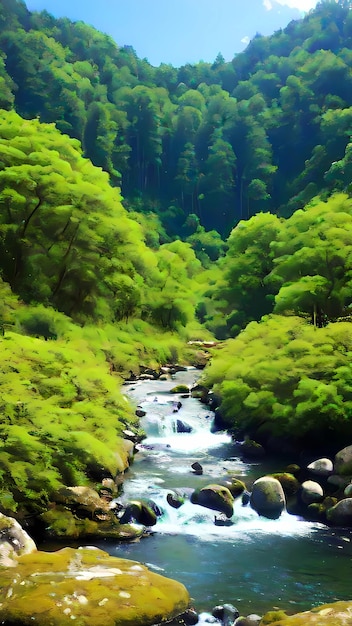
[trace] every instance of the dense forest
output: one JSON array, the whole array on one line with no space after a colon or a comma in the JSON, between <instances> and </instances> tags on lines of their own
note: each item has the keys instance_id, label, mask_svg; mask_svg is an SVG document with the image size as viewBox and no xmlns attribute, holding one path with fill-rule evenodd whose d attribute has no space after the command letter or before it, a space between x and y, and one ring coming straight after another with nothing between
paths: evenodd
<instances>
[{"instance_id":1,"label":"dense forest","mask_svg":"<svg viewBox=\"0 0 352 626\"><path fill-rule=\"evenodd\" d=\"M34 509L42 510L59 484L80 484L90 476L87 468L100 463L113 475L112 445L126 426L139 427L115 386L130 374L137 375L143 368L178 362L204 365L203 357L187 342L218 339L223 343L202 377L218 398L219 414L227 428L269 441L275 434L322 448L350 442L352 431L351 311L352 301L352 3L346 0L324 0L304 18L269 37L255 36L245 51L226 63L219 53L215 61L176 68L165 64L156 67L85 23L55 18L46 12L30 13L22 0L0 0L0 322L3 357L1 366L2 406L0 475L5 486L0 495L1 510L26 515ZM39 471L42 503L36 499ZM40 462L36 477L29 468Z\"/></svg>"}]
</instances>

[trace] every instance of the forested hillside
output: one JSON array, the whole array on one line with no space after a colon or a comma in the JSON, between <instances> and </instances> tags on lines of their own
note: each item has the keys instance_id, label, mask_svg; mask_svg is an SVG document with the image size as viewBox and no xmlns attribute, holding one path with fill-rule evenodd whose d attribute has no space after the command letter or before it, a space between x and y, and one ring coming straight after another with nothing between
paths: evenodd
<instances>
[{"instance_id":1,"label":"forested hillside","mask_svg":"<svg viewBox=\"0 0 352 626\"><path fill-rule=\"evenodd\" d=\"M309 15L270 37L256 36L245 51L226 64L223 59L176 68L162 64L157 68L86 24L29 12L23 0L0 0L0 268L2 301L0 311L1 344L6 355L0 375L3 390L0 474L6 487L0 494L0 507L7 512L33 510L37 484L28 468L48 451L40 476L49 468L39 509L45 509L57 485L90 482L89 466L101 463L113 475L110 448L126 426L139 427L115 388L124 377L168 362L205 363L186 342L217 338L226 342L205 371L204 381L215 390L226 427L269 440L272 434L323 447L324 441L338 445L352 437L351 389L352 223L351 177L352 171L352 2L324 0ZM88 434L88 457L80 457L80 431ZM106 434L99 427L106 420ZM22 456L17 468L17 449Z\"/></svg>"},{"instance_id":2,"label":"forested hillside","mask_svg":"<svg viewBox=\"0 0 352 626\"><path fill-rule=\"evenodd\" d=\"M343 189L347 186L350 149L352 74L352 18L347 0L324 0L301 21L294 21L271 37L256 36L245 51L226 64L220 54L213 64L203 62L178 68L162 64L157 68L138 58L131 47L119 46L108 37L81 22L73 23L66 19L55 19L47 13L30 14L21 0L3 0L1 4L2 20L0 47L3 53L1 72L1 105L5 108L13 107L25 118L37 117L44 122L54 122L59 129L82 143L84 155L109 173L114 184L121 184L125 205L144 213L157 212L164 228L159 230L163 242L168 237L194 235L198 225L226 236L240 219L247 219L259 211L268 211L287 217L318 193L329 193L336 188ZM210 238L200 229L192 244L202 249Z\"/></svg>"}]
</instances>

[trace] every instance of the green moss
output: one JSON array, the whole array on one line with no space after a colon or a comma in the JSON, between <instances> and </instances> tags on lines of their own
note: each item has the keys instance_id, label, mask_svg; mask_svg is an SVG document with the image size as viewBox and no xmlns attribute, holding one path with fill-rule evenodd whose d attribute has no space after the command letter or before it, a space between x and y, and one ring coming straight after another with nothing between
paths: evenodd
<instances>
[{"instance_id":1,"label":"green moss","mask_svg":"<svg viewBox=\"0 0 352 626\"><path fill-rule=\"evenodd\" d=\"M286 471L287 472L295 476L296 475L300 472L301 469L299 465L295 464L291 464L287 466Z\"/></svg>"},{"instance_id":2,"label":"green moss","mask_svg":"<svg viewBox=\"0 0 352 626\"><path fill-rule=\"evenodd\" d=\"M177 394L175 393L181 394L179 393L187 394L190 392L189 387L186 385L180 384L170 389L170 393L173 394Z\"/></svg>"},{"instance_id":3,"label":"green moss","mask_svg":"<svg viewBox=\"0 0 352 626\"><path fill-rule=\"evenodd\" d=\"M282 610L278 610L274 611L270 611L265 614L262 618L260 624L260 626L264 626L278 622L283 619L287 616L286 612Z\"/></svg>"},{"instance_id":4,"label":"green moss","mask_svg":"<svg viewBox=\"0 0 352 626\"><path fill-rule=\"evenodd\" d=\"M77 525L77 521L71 511L62 506L56 506L55 509L49 510L44 513L40 516L41 520L47 525L47 534L59 537L75 538L79 536L80 530ZM93 522L96 526L98 525Z\"/></svg>"},{"instance_id":5,"label":"green moss","mask_svg":"<svg viewBox=\"0 0 352 626\"><path fill-rule=\"evenodd\" d=\"M66 548L54 553L37 552L27 557L19 557L15 580L12 572L0 569L0 596L2 620L11 623L29 623L34 618L37 626L47 626L50 613L50 623L61 626L72 623L72 615L80 626L117 626L146 626L161 622L176 616L189 607L189 595L182 584L149 571L146 567L135 562L110 556L100 550L81 549L77 550Z\"/></svg>"},{"instance_id":6,"label":"green moss","mask_svg":"<svg viewBox=\"0 0 352 626\"><path fill-rule=\"evenodd\" d=\"M294 495L298 492L300 485L299 481L295 478L293 474L286 472L280 473L275 473L271 475L278 480L282 486L286 497L290 497Z\"/></svg>"},{"instance_id":7,"label":"green moss","mask_svg":"<svg viewBox=\"0 0 352 626\"><path fill-rule=\"evenodd\" d=\"M246 486L244 482L236 478L232 478L230 475L229 478L224 481L223 480L223 485L226 486L234 498L238 497L246 490Z\"/></svg>"}]
</instances>

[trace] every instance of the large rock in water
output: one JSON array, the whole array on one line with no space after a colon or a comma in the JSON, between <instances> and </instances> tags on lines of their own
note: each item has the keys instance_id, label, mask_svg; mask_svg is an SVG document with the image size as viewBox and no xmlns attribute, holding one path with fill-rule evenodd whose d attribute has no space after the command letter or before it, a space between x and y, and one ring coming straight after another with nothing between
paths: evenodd
<instances>
[{"instance_id":1,"label":"large rock in water","mask_svg":"<svg viewBox=\"0 0 352 626\"><path fill-rule=\"evenodd\" d=\"M149 571L147 567L136 562L110 556L101 550L85 548L80 549L65 548L57 552L36 552L32 554L19 557L17 567L8 569L0 568L0 601L2 622L24 626L34 623L38 626L67 626L75 622L82 626L148 626L177 616L188 608L190 600L189 595L184 586L180 583Z\"/></svg>"},{"instance_id":2,"label":"large rock in water","mask_svg":"<svg viewBox=\"0 0 352 626\"><path fill-rule=\"evenodd\" d=\"M352 623L352 601L340 601L333 603L319 606L310 610L280 619L275 618L275 611L272 611L273 619L269 620L269 614L264 615L261 624L273 624L273 626L350 626Z\"/></svg>"},{"instance_id":3,"label":"large rock in water","mask_svg":"<svg viewBox=\"0 0 352 626\"><path fill-rule=\"evenodd\" d=\"M233 505L234 499L228 488L217 484L211 484L199 489L195 490L192 494L190 499L193 504L197 504L206 508L224 513L228 519L233 516Z\"/></svg>"},{"instance_id":4,"label":"large rock in water","mask_svg":"<svg viewBox=\"0 0 352 626\"><path fill-rule=\"evenodd\" d=\"M284 492L281 483L277 479L270 476L265 476L256 480L253 485L250 500L250 505L258 514L271 519L275 519L279 518L285 506L286 502Z\"/></svg>"}]
</instances>

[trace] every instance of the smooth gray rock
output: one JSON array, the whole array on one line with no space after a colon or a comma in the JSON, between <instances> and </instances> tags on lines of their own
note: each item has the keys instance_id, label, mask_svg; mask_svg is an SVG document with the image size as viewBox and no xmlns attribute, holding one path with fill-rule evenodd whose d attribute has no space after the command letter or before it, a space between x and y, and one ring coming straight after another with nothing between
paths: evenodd
<instances>
[{"instance_id":1,"label":"smooth gray rock","mask_svg":"<svg viewBox=\"0 0 352 626\"><path fill-rule=\"evenodd\" d=\"M332 474L333 470L333 463L330 459L326 458L321 458L309 464L307 468L312 474L320 476L328 476Z\"/></svg>"},{"instance_id":2,"label":"smooth gray rock","mask_svg":"<svg viewBox=\"0 0 352 626\"><path fill-rule=\"evenodd\" d=\"M301 487L300 495L303 503L307 505L317 502L319 502L323 499L324 495L323 489L320 484L312 480L308 480L303 483Z\"/></svg>"}]
</instances>

